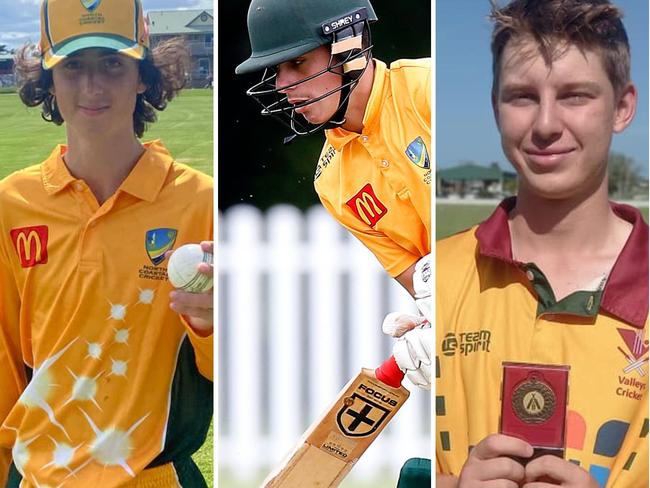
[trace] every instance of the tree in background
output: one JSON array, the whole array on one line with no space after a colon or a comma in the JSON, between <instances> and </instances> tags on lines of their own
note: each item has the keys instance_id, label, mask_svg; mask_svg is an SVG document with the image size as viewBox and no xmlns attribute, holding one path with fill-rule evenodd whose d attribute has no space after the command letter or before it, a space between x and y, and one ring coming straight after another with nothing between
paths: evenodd
<instances>
[{"instance_id":1,"label":"tree in background","mask_svg":"<svg viewBox=\"0 0 650 488\"><path fill-rule=\"evenodd\" d=\"M644 191L647 198L647 185L646 190L641 190L642 179L640 173L640 168L632 158L622 153L613 152L610 153L608 169L609 175L608 189L610 197L617 199L624 199L631 198L643 191Z\"/></svg>"}]
</instances>

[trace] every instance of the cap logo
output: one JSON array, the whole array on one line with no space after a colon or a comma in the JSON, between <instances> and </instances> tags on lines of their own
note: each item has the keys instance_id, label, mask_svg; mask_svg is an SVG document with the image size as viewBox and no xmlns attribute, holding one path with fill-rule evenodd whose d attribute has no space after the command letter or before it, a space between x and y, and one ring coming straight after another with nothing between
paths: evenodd
<instances>
[{"instance_id":1,"label":"cap logo","mask_svg":"<svg viewBox=\"0 0 650 488\"><path fill-rule=\"evenodd\" d=\"M80 0L84 8L90 12L92 12L97 9L101 2L101 0Z\"/></svg>"}]
</instances>

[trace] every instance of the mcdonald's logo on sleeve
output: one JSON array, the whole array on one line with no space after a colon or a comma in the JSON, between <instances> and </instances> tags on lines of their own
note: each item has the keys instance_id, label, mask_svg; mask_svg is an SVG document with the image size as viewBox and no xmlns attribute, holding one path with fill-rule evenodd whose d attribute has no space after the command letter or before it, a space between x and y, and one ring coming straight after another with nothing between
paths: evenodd
<instances>
[{"instance_id":1,"label":"mcdonald's logo on sleeve","mask_svg":"<svg viewBox=\"0 0 650 488\"><path fill-rule=\"evenodd\" d=\"M368 183L355 195L351 199L346 202L348 206L357 217L368 225L374 228L377 223L388 211L384 204L378 199L370 183Z\"/></svg>"},{"instance_id":2,"label":"mcdonald's logo on sleeve","mask_svg":"<svg viewBox=\"0 0 650 488\"><path fill-rule=\"evenodd\" d=\"M47 247L48 241L48 226L40 226L26 227L13 229L9 232L22 267L27 268L35 266L39 264L46 264L48 259Z\"/></svg>"}]
</instances>

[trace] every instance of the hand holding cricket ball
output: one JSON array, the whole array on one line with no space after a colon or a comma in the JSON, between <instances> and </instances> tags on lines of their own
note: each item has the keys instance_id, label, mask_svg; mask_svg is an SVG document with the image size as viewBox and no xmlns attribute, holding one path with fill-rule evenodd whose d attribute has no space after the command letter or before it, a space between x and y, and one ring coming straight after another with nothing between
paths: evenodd
<instances>
[{"instance_id":1,"label":"hand holding cricket ball","mask_svg":"<svg viewBox=\"0 0 650 488\"><path fill-rule=\"evenodd\" d=\"M186 244L173 251L168 255L169 261L167 271L170 282L177 289L170 293L170 307L178 313L186 317L191 327L201 334L211 334L213 327L213 241L204 241L199 244Z\"/></svg>"}]
</instances>

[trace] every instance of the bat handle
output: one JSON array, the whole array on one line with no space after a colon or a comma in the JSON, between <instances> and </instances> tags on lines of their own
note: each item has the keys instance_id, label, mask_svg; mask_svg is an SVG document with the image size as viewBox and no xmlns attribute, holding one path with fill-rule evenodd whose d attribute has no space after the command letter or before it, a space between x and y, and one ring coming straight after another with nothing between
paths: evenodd
<instances>
[{"instance_id":1,"label":"bat handle","mask_svg":"<svg viewBox=\"0 0 650 488\"><path fill-rule=\"evenodd\" d=\"M395 388L399 388L404 377L404 373L397 364L394 357L392 356L382 363L375 371L376 378L387 385Z\"/></svg>"}]
</instances>

